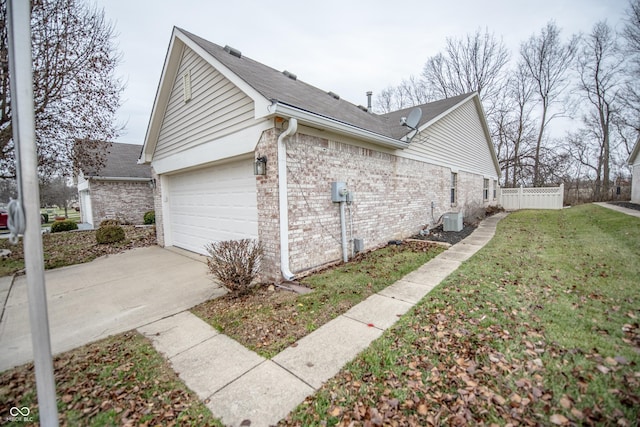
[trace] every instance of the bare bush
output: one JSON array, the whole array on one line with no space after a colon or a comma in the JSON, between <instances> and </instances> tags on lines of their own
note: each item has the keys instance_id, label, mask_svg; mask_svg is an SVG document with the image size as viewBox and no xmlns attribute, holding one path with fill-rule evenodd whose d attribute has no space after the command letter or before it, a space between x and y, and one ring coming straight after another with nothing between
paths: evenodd
<instances>
[{"instance_id":1,"label":"bare bush","mask_svg":"<svg viewBox=\"0 0 640 427\"><path fill-rule=\"evenodd\" d=\"M250 239L240 239L242 240L222 241L206 245L206 249L210 256L207 261L210 272L233 294L237 295L241 295L247 292L250 288L252 283L257 277L260 271L262 258L264 250L260 242Z\"/></svg>"}]
</instances>

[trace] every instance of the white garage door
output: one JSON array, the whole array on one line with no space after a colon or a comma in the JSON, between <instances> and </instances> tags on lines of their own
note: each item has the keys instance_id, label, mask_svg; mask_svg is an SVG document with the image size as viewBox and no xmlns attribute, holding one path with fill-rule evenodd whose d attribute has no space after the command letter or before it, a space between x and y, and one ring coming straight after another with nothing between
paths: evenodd
<instances>
[{"instance_id":1,"label":"white garage door","mask_svg":"<svg viewBox=\"0 0 640 427\"><path fill-rule=\"evenodd\" d=\"M215 241L258 238L256 182L253 172L253 159L248 159L173 175L168 178L169 230L171 237L171 245L206 255L205 245Z\"/></svg>"}]
</instances>

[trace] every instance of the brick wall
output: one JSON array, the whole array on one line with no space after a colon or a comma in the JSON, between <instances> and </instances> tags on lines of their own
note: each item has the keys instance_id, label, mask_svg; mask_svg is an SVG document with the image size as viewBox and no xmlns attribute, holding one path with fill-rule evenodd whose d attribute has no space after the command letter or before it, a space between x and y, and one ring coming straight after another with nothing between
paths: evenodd
<instances>
[{"instance_id":1,"label":"brick wall","mask_svg":"<svg viewBox=\"0 0 640 427\"><path fill-rule=\"evenodd\" d=\"M355 196L353 204L347 209L347 228L352 227L352 237L363 238L366 250L377 247L393 239L401 239L413 235L425 226L438 220L442 214L452 211L471 211L489 204L483 201L483 176L458 171L458 204L453 208L450 203L450 169L414 160L398 157L384 152L299 133L287 142L290 260L291 271L297 273L342 259L340 229L339 204L331 202L331 181L344 181ZM269 159L267 176L258 178L258 194L260 238L267 247L267 274L276 280L279 276L279 254L276 131L267 131L256 149L261 155L266 154Z\"/></svg>"},{"instance_id":2,"label":"brick wall","mask_svg":"<svg viewBox=\"0 0 640 427\"><path fill-rule=\"evenodd\" d=\"M489 204L483 201L483 176L458 171L458 204L453 208L450 203L451 169L400 157L371 148L366 148L302 133L304 128L286 142L288 181L290 270L296 274L342 259L340 228L339 204L331 202L331 181L345 181L356 198L347 211L347 222L352 225L353 237L364 239L366 250L386 244L389 240L409 237L427 225L436 221L446 212L471 210ZM259 237L265 249L262 280L281 280L280 257L277 139L282 130L274 128L263 132L254 154L267 157L267 175L256 177ZM164 245L161 193L161 180L153 173L156 179L155 200L157 240L159 245ZM495 203L491 191L489 203Z\"/></svg>"},{"instance_id":3,"label":"brick wall","mask_svg":"<svg viewBox=\"0 0 640 427\"><path fill-rule=\"evenodd\" d=\"M280 248L279 213L277 139L280 132L275 129L264 131L256 148L256 156L267 156L267 173L263 176L256 176L259 239L265 250L263 261L263 280L276 280L280 278Z\"/></svg>"},{"instance_id":4,"label":"brick wall","mask_svg":"<svg viewBox=\"0 0 640 427\"><path fill-rule=\"evenodd\" d=\"M164 234L163 222L162 195L162 180L161 178L152 167L151 171L152 177L155 181L155 187L153 191L153 203L155 212L156 230L156 240L158 245L162 247L166 246L165 245Z\"/></svg>"},{"instance_id":5,"label":"brick wall","mask_svg":"<svg viewBox=\"0 0 640 427\"><path fill-rule=\"evenodd\" d=\"M118 219L124 222L135 224L143 224L144 213L154 209L152 190L147 182L102 181L98 181L92 180L90 186L90 192L92 204L92 212L95 227L98 227L101 221L105 219Z\"/></svg>"}]
</instances>

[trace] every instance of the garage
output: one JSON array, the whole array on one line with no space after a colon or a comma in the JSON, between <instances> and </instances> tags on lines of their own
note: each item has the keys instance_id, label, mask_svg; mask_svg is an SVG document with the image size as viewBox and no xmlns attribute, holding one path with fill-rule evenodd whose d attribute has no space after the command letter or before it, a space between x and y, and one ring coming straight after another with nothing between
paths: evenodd
<instances>
[{"instance_id":1,"label":"garage","mask_svg":"<svg viewBox=\"0 0 640 427\"><path fill-rule=\"evenodd\" d=\"M165 193L168 204L168 219L165 223L166 244L183 248L197 253L206 254L205 245L215 241L249 238L258 238L258 223L256 189L256 181L253 171L253 159L245 159L168 176L166 182L167 188Z\"/></svg>"}]
</instances>

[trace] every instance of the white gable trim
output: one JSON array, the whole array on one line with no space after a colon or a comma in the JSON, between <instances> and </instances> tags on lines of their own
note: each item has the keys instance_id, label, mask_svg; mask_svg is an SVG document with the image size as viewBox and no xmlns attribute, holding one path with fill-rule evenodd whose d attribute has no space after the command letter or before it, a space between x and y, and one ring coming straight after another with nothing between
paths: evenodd
<instances>
[{"instance_id":1,"label":"white gable trim","mask_svg":"<svg viewBox=\"0 0 640 427\"><path fill-rule=\"evenodd\" d=\"M254 113L256 118L263 118L265 114L258 115L258 111L266 111L271 102L254 89L182 32L178 28L174 27L153 106L139 163L148 163L152 161L154 152L158 141L160 131L176 75L179 68L183 50L187 47L201 57L254 101Z\"/></svg>"},{"instance_id":2,"label":"white gable trim","mask_svg":"<svg viewBox=\"0 0 640 427\"><path fill-rule=\"evenodd\" d=\"M635 164L636 160L637 157L640 152L640 136L637 140L635 145L630 155L628 160L628 164L629 166L633 166Z\"/></svg>"}]
</instances>

